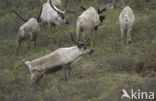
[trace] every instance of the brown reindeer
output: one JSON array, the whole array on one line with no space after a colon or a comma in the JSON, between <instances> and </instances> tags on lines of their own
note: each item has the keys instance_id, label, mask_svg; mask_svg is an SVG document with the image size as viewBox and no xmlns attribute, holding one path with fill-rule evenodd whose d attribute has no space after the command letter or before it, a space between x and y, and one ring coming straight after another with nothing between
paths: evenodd
<instances>
[{"instance_id":1,"label":"brown reindeer","mask_svg":"<svg viewBox=\"0 0 156 101\"><path fill-rule=\"evenodd\" d=\"M29 45L30 42L33 41L34 41L34 47L36 47L37 34L38 35L40 31L40 24L39 26L41 11L42 11L42 7L41 6L40 12L38 18L31 18L28 20L19 15L14 9L13 11L19 18L25 22L20 28L18 34L17 42L17 46L15 55L17 55L18 51L20 46L23 41L25 42L25 53L24 51L25 55L30 46Z\"/></svg>"}]
</instances>

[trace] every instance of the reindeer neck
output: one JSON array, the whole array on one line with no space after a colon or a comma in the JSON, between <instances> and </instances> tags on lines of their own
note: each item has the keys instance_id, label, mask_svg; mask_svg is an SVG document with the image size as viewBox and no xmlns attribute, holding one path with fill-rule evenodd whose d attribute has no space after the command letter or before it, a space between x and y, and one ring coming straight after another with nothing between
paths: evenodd
<instances>
[{"instance_id":1,"label":"reindeer neck","mask_svg":"<svg viewBox=\"0 0 156 101\"><path fill-rule=\"evenodd\" d=\"M83 52L76 46L72 46L74 47L64 48L63 49L63 50L59 52L63 57L71 60L72 61L74 61L81 56L82 56Z\"/></svg>"}]
</instances>

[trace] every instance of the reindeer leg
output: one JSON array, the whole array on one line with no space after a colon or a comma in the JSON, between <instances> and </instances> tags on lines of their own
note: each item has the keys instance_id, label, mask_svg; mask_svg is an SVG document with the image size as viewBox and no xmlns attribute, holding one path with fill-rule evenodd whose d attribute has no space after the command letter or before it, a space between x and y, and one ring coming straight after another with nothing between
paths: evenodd
<instances>
[{"instance_id":1,"label":"reindeer leg","mask_svg":"<svg viewBox=\"0 0 156 101\"><path fill-rule=\"evenodd\" d=\"M34 48L36 48L36 38L34 41Z\"/></svg>"},{"instance_id":2,"label":"reindeer leg","mask_svg":"<svg viewBox=\"0 0 156 101\"><path fill-rule=\"evenodd\" d=\"M36 48L36 46L37 34L34 39L34 48Z\"/></svg>"},{"instance_id":3,"label":"reindeer leg","mask_svg":"<svg viewBox=\"0 0 156 101\"><path fill-rule=\"evenodd\" d=\"M46 29L46 24L47 23L43 22L41 24L43 27L44 32Z\"/></svg>"},{"instance_id":4,"label":"reindeer leg","mask_svg":"<svg viewBox=\"0 0 156 101\"><path fill-rule=\"evenodd\" d=\"M94 31L92 29L91 34L91 39L93 42L94 48L96 44L96 42L95 39L96 41L95 37L96 39L94 32L93 34Z\"/></svg>"},{"instance_id":5,"label":"reindeer leg","mask_svg":"<svg viewBox=\"0 0 156 101\"><path fill-rule=\"evenodd\" d=\"M51 25L52 24L48 23L48 29L51 29Z\"/></svg>"},{"instance_id":6,"label":"reindeer leg","mask_svg":"<svg viewBox=\"0 0 156 101\"><path fill-rule=\"evenodd\" d=\"M41 88L45 88L45 87L38 82L38 84Z\"/></svg>"},{"instance_id":7,"label":"reindeer leg","mask_svg":"<svg viewBox=\"0 0 156 101\"><path fill-rule=\"evenodd\" d=\"M17 43L16 53L15 51L15 56L17 56L18 51L21 44L21 42L19 40Z\"/></svg>"},{"instance_id":8,"label":"reindeer leg","mask_svg":"<svg viewBox=\"0 0 156 101\"><path fill-rule=\"evenodd\" d=\"M120 26L121 36L122 43L124 40L124 27L122 26Z\"/></svg>"},{"instance_id":9,"label":"reindeer leg","mask_svg":"<svg viewBox=\"0 0 156 101\"><path fill-rule=\"evenodd\" d=\"M31 76L31 81L30 79L29 86L27 87L31 88L33 84L37 81L37 74L35 73L34 72Z\"/></svg>"},{"instance_id":10,"label":"reindeer leg","mask_svg":"<svg viewBox=\"0 0 156 101\"><path fill-rule=\"evenodd\" d=\"M63 71L64 75L64 80L67 81L67 76L66 69L67 71L67 66L62 66Z\"/></svg>"},{"instance_id":11,"label":"reindeer leg","mask_svg":"<svg viewBox=\"0 0 156 101\"><path fill-rule=\"evenodd\" d=\"M127 45L131 43L132 39L131 38L131 34L132 26L130 26L128 27L127 38Z\"/></svg>"},{"instance_id":12,"label":"reindeer leg","mask_svg":"<svg viewBox=\"0 0 156 101\"><path fill-rule=\"evenodd\" d=\"M27 52L30 47L29 45L30 41L26 41L24 53L26 55Z\"/></svg>"},{"instance_id":13,"label":"reindeer leg","mask_svg":"<svg viewBox=\"0 0 156 101\"><path fill-rule=\"evenodd\" d=\"M69 77L72 70L72 69L69 65L68 70L69 70L67 75L67 79Z\"/></svg>"},{"instance_id":14,"label":"reindeer leg","mask_svg":"<svg viewBox=\"0 0 156 101\"><path fill-rule=\"evenodd\" d=\"M33 73L31 79L29 83L29 88L33 86L32 85L38 82L38 84L40 87L44 87L39 83L39 81L42 77L44 73L36 72L37 73Z\"/></svg>"},{"instance_id":15,"label":"reindeer leg","mask_svg":"<svg viewBox=\"0 0 156 101\"><path fill-rule=\"evenodd\" d=\"M79 25L77 25L77 40L79 40L79 38L80 30Z\"/></svg>"},{"instance_id":16,"label":"reindeer leg","mask_svg":"<svg viewBox=\"0 0 156 101\"><path fill-rule=\"evenodd\" d=\"M43 74L41 74L38 78L36 82L38 82L38 85L43 88L46 88L44 86L40 84L39 80L42 78Z\"/></svg>"},{"instance_id":17,"label":"reindeer leg","mask_svg":"<svg viewBox=\"0 0 156 101\"><path fill-rule=\"evenodd\" d=\"M83 40L86 40L87 38L87 32L85 30L82 37Z\"/></svg>"}]
</instances>

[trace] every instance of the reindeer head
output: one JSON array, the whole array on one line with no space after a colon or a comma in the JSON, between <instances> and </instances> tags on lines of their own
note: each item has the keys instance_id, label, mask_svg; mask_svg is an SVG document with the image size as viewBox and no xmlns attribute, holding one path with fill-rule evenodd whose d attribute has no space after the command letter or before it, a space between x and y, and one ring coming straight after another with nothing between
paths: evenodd
<instances>
[{"instance_id":1,"label":"reindeer head","mask_svg":"<svg viewBox=\"0 0 156 101\"><path fill-rule=\"evenodd\" d=\"M98 12L100 23L101 21L102 23L105 18L106 17L99 14L102 14L105 10L106 12L106 8L103 8L101 11L98 7L97 9L97 14ZM87 9L82 6L79 7L84 11Z\"/></svg>"},{"instance_id":2,"label":"reindeer head","mask_svg":"<svg viewBox=\"0 0 156 101\"><path fill-rule=\"evenodd\" d=\"M101 11L98 7L97 9L97 13L99 17L100 22L102 23L105 18L105 16L101 15L105 10L106 12L106 8L103 8ZM98 26L101 24L99 24L95 26L94 29L94 30L98 30ZM84 11L87 9L82 6L79 7Z\"/></svg>"},{"instance_id":3,"label":"reindeer head","mask_svg":"<svg viewBox=\"0 0 156 101\"><path fill-rule=\"evenodd\" d=\"M103 8L101 11L98 7L98 13L100 21L101 21L102 23L105 18L106 17L99 14L102 14L105 10L106 12L106 8Z\"/></svg>"},{"instance_id":4,"label":"reindeer head","mask_svg":"<svg viewBox=\"0 0 156 101\"><path fill-rule=\"evenodd\" d=\"M65 24L69 24L69 22L66 16L68 12L69 13L74 13L72 14L76 13L72 11L68 11L66 5L67 7L68 0L66 0L65 6L65 10L63 11L60 10L55 6L51 3L51 0L50 1L50 3L51 7L56 11L59 16L59 20L58 18L59 21L64 23Z\"/></svg>"},{"instance_id":5,"label":"reindeer head","mask_svg":"<svg viewBox=\"0 0 156 101\"><path fill-rule=\"evenodd\" d=\"M72 34L73 33L70 33L72 42L77 45L77 46L83 54L83 55L87 55L87 54L91 55L94 51L93 50L89 48L90 44L90 40L89 39L83 42L78 42L73 39Z\"/></svg>"}]
</instances>

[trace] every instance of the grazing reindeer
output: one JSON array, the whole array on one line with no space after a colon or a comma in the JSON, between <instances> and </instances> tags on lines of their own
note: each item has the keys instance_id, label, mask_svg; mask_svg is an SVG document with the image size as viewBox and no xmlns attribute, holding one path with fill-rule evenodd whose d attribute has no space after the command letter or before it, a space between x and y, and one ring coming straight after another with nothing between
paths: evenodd
<instances>
[{"instance_id":1,"label":"grazing reindeer","mask_svg":"<svg viewBox=\"0 0 156 101\"><path fill-rule=\"evenodd\" d=\"M77 24L77 39L79 39L79 34L82 32L84 32L82 36L83 40L84 40L87 35L87 33L91 33L93 39L93 31L98 29L99 24L102 23L105 18L105 16L101 16L100 14L104 11L106 10L106 8L102 9L103 10L98 9L98 13L95 9L96 8L90 7L87 9L85 9L85 8L81 6L81 10L82 9L85 11L78 17Z\"/></svg>"},{"instance_id":2,"label":"grazing reindeer","mask_svg":"<svg viewBox=\"0 0 156 101\"><path fill-rule=\"evenodd\" d=\"M63 23L64 24L69 24L69 22L66 16L67 13L75 13L71 11L65 11L67 10L63 11L59 9L51 3L51 0L50 1L48 0L47 2L42 5L43 9L41 15L41 19L40 17L42 24L43 22L44 28L46 23L47 24L48 24L49 29L53 24L53 26L58 25ZM66 8L67 3L66 1L65 6Z\"/></svg>"},{"instance_id":3,"label":"grazing reindeer","mask_svg":"<svg viewBox=\"0 0 156 101\"><path fill-rule=\"evenodd\" d=\"M39 25L40 19L39 21L41 13L42 9L42 8L41 6L40 12L38 18L31 18L28 20L19 15L14 9L13 11L19 18L25 22L20 28L19 31L17 41L17 46L15 55L17 55L18 51L19 48L22 42L24 41L26 42L25 47L25 52L24 52L26 56L26 53L30 46L29 45L30 41L34 41L34 47L36 47L36 43L37 35L38 35L40 31L40 27Z\"/></svg>"},{"instance_id":4,"label":"grazing reindeer","mask_svg":"<svg viewBox=\"0 0 156 101\"><path fill-rule=\"evenodd\" d=\"M30 87L35 83L37 83L41 78L44 74L48 73L52 73L62 69L64 73L64 75L66 81L69 76L71 71L71 69L70 65L78 59L78 58L87 54L92 54L93 52L94 51L86 47L89 46L89 40L86 41L82 43L77 42L72 38L72 34L71 33L71 38L74 43L78 45L75 46L62 48L60 48L49 54L45 56L39 58L32 61L27 61L24 63L28 66L31 73ZM67 72L66 74L66 70L69 70L68 74Z\"/></svg>"},{"instance_id":5,"label":"grazing reindeer","mask_svg":"<svg viewBox=\"0 0 156 101\"><path fill-rule=\"evenodd\" d=\"M120 14L119 18L120 28L122 39L124 39L124 32L127 31L127 44L131 43L132 39L131 38L131 32L133 25L133 24L135 20L135 19L132 9L128 6L126 6L122 11Z\"/></svg>"}]
</instances>

